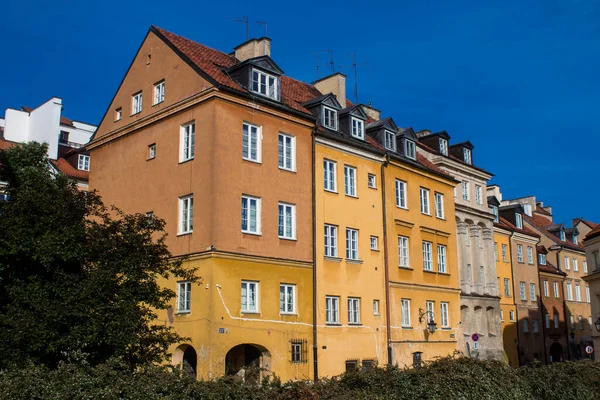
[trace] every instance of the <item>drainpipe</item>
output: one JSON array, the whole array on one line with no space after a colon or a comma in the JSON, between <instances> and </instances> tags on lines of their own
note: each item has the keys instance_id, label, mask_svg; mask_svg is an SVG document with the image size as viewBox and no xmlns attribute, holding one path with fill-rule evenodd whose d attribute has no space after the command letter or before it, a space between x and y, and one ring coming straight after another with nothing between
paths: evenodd
<instances>
[{"instance_id":1,"label":"drainpipe","mask_svg":"<svg viewBox=\"0 0 600 400\"><path fill-rule=\"evenodd\" d=\"M562 286L563 288L563 307L565 326L565 336L567 343L567 349L568 359L572 361L571 346L569 339L569 332L570 320L567 314L566 294L564 282ZM559 271L562 271L560 260L560 254L562 250L562 247L558 247L556 255L556 264Z\"/></svg>"},{"instance_id":2,"label":"drainpipe","mask_svg":"<svg viewBox=\"0 0 600 400\"><path fill-rule=\"evenodd\" d=\"M316 383L319 379L318 368L318 357L317 334L317 276L316 269L317 263L316 234L316 158L315 160L316 152L316 140L315 136L317 130L313 127L312 138L312 213L313 235L312 241L313 245L313 304L313 358L314 380Z\"/></svg>"},{"instance_id":3,"label":"drainpipe","mask_svg":"<svg viewBox=\"0 0 600 400\"><path fill-rule=\"evenodd\" d=\"M516 299L515 284L515 277L513 265L513 261L512 257L514 253L513 250L513 238L516 232L512 231L509 240L510 251L511 255L510 259L513 281L513 299ZM522 364L521 353L521 347L519 329L518 323L519 321L519 314L517 305L515 300L515 305L517 325L517 344L518 356L519 366L523 365Z\"/></svg>"},{"instance_id":4,"label":"drainpipe","mask_svg":"<svg viewBox=\"0 0 600 400\"><path fill-rule=\"evenodd\" d=\"M387 351L388 365L392 367L393 361L391 342L391 318L390 295L389 291L388 246L386 202L385 183L385 169L389 163L389 155L386 155L386 159L381 166L382 205L383 223L384 263L385 288L386 316L387 321L386 325L387 347Z\"/></svg>"},{"instance_id":5,"label":"drainpipe","mask_svg":"<svg viewBox=\"0 0 600 400\"><path fill-rule=\"evenodd\" d=\"M537 241L535 249L536 249L535 253L537 256L534 261L537 266L538 278L538 284L540 292L539 302L538 306L542 313L542 332L544 351L544 362L547 366L548 362L548 351L547 344L548 344L545 331L546 329L545 324L546 320L543 311L544 308L542 299L543 283L541 279L539 268L539 255L537 251L537 245L542 241L540 240ZM549 318L550 316L549 312L548 314Z\"/></svg>"}]
</instances>

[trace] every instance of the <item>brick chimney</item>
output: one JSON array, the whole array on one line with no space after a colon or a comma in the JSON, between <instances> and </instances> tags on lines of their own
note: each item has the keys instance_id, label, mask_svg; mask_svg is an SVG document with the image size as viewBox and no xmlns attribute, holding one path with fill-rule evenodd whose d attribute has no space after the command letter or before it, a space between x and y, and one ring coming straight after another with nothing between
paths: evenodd
<instances>
[{"instance_id":1,"label":"brick chimney","mask_svg":"<svg viewBox=\"0 0 600 400\"><path fill-rule=\"evenodd\" d=\"M263 56L270 56L271 50L271 39L265 37L257 39L251 39L239 45L234 48L235 52L234 53L235 57L240 61L244 61L253 58Z\"/></svg>"},{"instance_id":2,"label":"brick chimney","mask_svg":"<svg viewBox=\"0 0 600 400\"><path fill-rule=\"evenodd\" d=\"M342 108L346 108L346 76L341 73L337 72L333 74L318 80L311 84L323 94L333 93L336 97Z\"/></svg>"}]
</instances>

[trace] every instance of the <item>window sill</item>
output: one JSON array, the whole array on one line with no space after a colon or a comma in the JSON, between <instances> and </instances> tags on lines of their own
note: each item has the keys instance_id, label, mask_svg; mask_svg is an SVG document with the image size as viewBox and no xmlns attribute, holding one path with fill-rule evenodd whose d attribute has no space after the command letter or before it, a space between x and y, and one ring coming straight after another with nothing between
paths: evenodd
<instances>
[{"instance_id":1,"label":"window sill","mask_svg":"<svg viewBox=\"0 0 600 400\"><path fill-rule=\"evenodd\" d=\"M349 322L348 325L351 326L362 326L362 323L353 323Z\"/></svg>"},{"instance_id":2,"label":"window sill","mask_svg":"<svg viewBox=\"0 0 600 400\"><path fill-rule=\"evenodd\" d=\"M242 157L242 160L245 161L255 164L262 164L262 161L256 160L254 160L247 158Z\"/></svg>"},{"instance_id":3,"label":"window sill","mask_svg":"<svg viewBox=\"0 0 600 400\"><path fill-rule=\"evenodd\" d=\"M339 327L340 327L343 325L339 323L326 322L326 326Z\"/></svg>"},{"instance_id":4,"label":"window sill","mask_svg":"<svg viewBox=\"0 0 600 400\"><path fill-rule=\"evenodd\" d=\"M326 256L323 258L327 261L337 262L341 262L342 260L342 258L336 257Z\"/></svg>"},{"instance_id":5,"label":"window sill","mask_svg":"<svg viewBox=\"0 0 600 400\"><path fill-rule=\"evenodd\" d=\"M369 186L367 187L370 189L377 190L377 187Z\"/></svg>"},{"instance_id":6,"label":"window sill","mask_svg":"<svg viewBox=\"0 0 600 400\"><path fill-rule=\"evenodd\" d=\"M359 197L357 195L345 194L346 197L355 198L353 199L358 199Z\"/></svg>"},{"instance_id":7,"label":"window sill","mask_svg":"<svg viewBox=\"0 0 600 400\"><path fill-rule=\"evenodd\" d=\"M380 252L380 250L379 249L375 249L371 248L370 250L376 252Z\"/></svg>"},{"instance_id":8,"label":"window sill","mask_svg":"<svg viewBox=\"0 0 600 400\"><path fill-rule=\"evenodd\" d=\"M146 158L148 159L145 161L150 161L155 159L157 157L155 156L153 157Z\"/></svg>"},{"instance_id":9,"label":"window sill","mask_svg":"<svg viewBox=\"0 0 600 400\"><path fill-rule=\"evenodd\" d=\"M192 231L188 232L186 232L178 233L176 236L176 237L180 237L190 235L194 232Z\"/></svg>"},{"instance_id":10,"label":"window sill","mask_svg":"<svg viewBox=\"0 0 600 400\"><path fill-rule=\"evenodd\" d=\"M130 113L130 117L137 116L135 115L141 114L142 111L141 110L135 113L131 114Z\"/></svg>"},{"instance_id":11,"label":"window sill","mask_svg":"<svg viewBox=\"0 0 600 400\"><path fill-rule=\"evenodd\" d=\"M260 315L260 312L256 311L247 311L243 310L242 309L241 314L250 315Z\"/></svg>"},{"instance_id":12,"label":"window sill","mask_svg":"<svg viewBox=\"0 0 600 400\"><path fill-rule=\"evenodd\" d=\"M187 310L189 311L177 311L175 314L176 316L187 315L191 314L191 310Z\"/></svg>"},{"instance_id":13,"label":"window sill","mask_svg":"<svg viewBox=\"0 0 600 400\"><path fill-rule=\"evenodd\" d=\"M404 210L407 210L408 212L408 207L404 207L396 205L396 208Z\"/></svg>"},{"instance_id":14,"label":"window sill","mask_svg":"<svg viewBox=\"0 0 600 400\"><path fill-rule=\"evenodd\" d=\"M159 102L152 104L152 107L159 105L163 103L164 103L164 99Z\"/></svg>"},{"instance_id":15,"label":"window sill","mask_svg":"<svg viewBox=\"0 0 600 400\"><path fill-rule=\"evenodd\" d=\"M414 328L412 327L406 326L402 326L402 329L405 330L414 330Z\"/></svg>"},{"instance_id":16,"label":"window sill","mask_svg":"<svg viewBox=\"0 0 600 400\"><path fill-rule=\"evenodd\" d=\"M194 157L192 157L190 158L185 160L181 160L180 159L179 164L183 164L188 162L194 160Z\"/></svg>"},{"instance_id":17,"label":"window sill","mask_svg":"<svg viewBox=\"0 0 600 400\"><path fill-rule=\"evenodd\" d=\"M280 171L288 172L293 173L297 173L297 171L293 169L290 169L282 167L278 167Z\"/></svg>"},{"instance_id":18,"label":"window sill","mask_svg":"<svg viewBox=\"0 0 600 400\"><path fill-rule=\"evenodd\" d=\"M297 239L295 238L291 238L280 236L277 237L281 240L296 242L297 242Z\"/></svg>"},{"instance_id":19,"label":"window sill","mask_svg":"<svg viewBox=\"0 0 600 400\"><path fill-rule=\"evenodd\" d=\"M121 121L121 118L114 120L115 123Z\"/></svg>"},{"instance_id":20,"label":"window sill","mask_svg":"<svg viewBox=\"0 0 600 400\"><path fill-rule=\"evenodd\" d=\"M374 313L373 315L376 317L380 317L382 315L379 313Z\"/></svg>"},{"instance_id":21,"label":"window sill","mask_svg":"<svg viewBox=\"0 0 600 400\"><path fill-rule=\"evenodd\" d=\"M241 233L243 234L255 236L262 236L262 233L258 232L243 231L242 229Z\"/></svg>"},{"instance_id":22,"label":"window sill","mask_svg":"<svg viewBox=\"0 0 600 400\"><path fill-rule=\"evenodd\" d=\"M452 274L445 272L438 272L440 271L436 272L440 275L450 276Z\"/></svg>"},{"instance_id":23,"label":"window sill","mask_svg":"<svg viewBox=\"0 0 600 400\"><path fill-rule=\"evenodd\" d=\"M436 272L432 270L425 270L424 268L423 272L426 273L432 274L436 274Z\"/></svg>"},{"instance_id":24,"label":"window sill","mask_svg":"<svg viewBox=\"0 0 600 400\"><path fill-rule=\"evenodd\" d=\"M280 316L298 316L298 314L294 312L295 313L290 313L280 312Z\"/></svg>"},{"instance_id":25,"label":"window sill","mask_svg":"<svg viewBox=\"0 0 600 400\"><path fill-rule=\"evenodd\" d=\"M335 195L339 194L339 192L334 190L326 189L324 189L324 191L332 194L337 194Z\"/></svg>"},{"instance_id":26,"label":"window sill","mask_svg":"<svg viewBox=\"0 0 600 400\"><path fill-rule=\"evenodd\" d=\"M358 264L362 264L363 262L363 260L357 259L349 259L347 258L345 259L347 263Z\"/></svg>"},{"instance_id":27,"label":"window sill","mask_svg":"<svg viewBox=\"0 0 600 400\"><path fill-rule=\"evenodd\" d=\"M421 214L426 216L430 217L433 216L429 213L427 213L421 212Z\"/></svg>"},{"instance_id":28,"label":"window sill","mask_svg":"<svg viewBox=\"0 0 600 400\"><path fill-rule=\"evenodd\" d=\"M404 270L413 271L414 269L410 267L399 266L398 268Z\"/></svg>"},{"instance_id":29,"label":"window sill","mask_svg":"<svg viewBox=\"0 0 600 400\"><path fill-rule=\"evenodd\" d=\"M437 219L444 221L445 221L447 220L443 217L440 217L436 216Z\"/></svg>"},{"instance_id":30,"label":"window sill","mask_svg":"<svg viewBox=\"0 0 600 400\"><path fill-rule=\"evenodd\" d=\"M442 327L441 330L446 331L450 331L453 329L450 327Z\"/></svg>"}]
</instances>

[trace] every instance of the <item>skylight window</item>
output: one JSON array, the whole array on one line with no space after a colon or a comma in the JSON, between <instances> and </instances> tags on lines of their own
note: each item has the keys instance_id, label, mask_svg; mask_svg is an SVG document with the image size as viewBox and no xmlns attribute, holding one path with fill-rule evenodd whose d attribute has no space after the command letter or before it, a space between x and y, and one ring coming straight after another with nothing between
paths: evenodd
<instances>
[{"instance_id":1,"label":"skylight window","mask_svg":"<svg viewBox=\"0 0 600 400\"><path fill-rule=\"evenodd\" d=\"M439 141L439 150L442 155L447 156L448 154L448 142L446 139L440 138Z\"/></svg>"},{"instance_id":2,"label":"skylight window","mask_svg":"<svg viewBox=\"0 0 600 400\"><path fill-rule=\"evenodd\" d=\"M394 132L388 131L386 129L385 134L384 147L389 150L395 151L396 145L395 140L395 136Z\"/></svg>"},{"instance_id":3,"label":"skylight window","mask_svg":"<svg viewBox=\"0 0 600 400\"><path fill-rule=\"evenodd\" d=\"M352 120L352 136L359 139L363 139L364 141L364 122L361 120L353 117Z\"/></svg>"},{"instance_id":4,"label":"skylight window","mask_svg":"<svg viewBox=\"0 0 600 400\"><path fill-rule=\"evenodd\" d=\"M472 164L471 150L466 148L463 149L464 153L463 154L464 162L468 164Z\"/></svg>"},{"instance_id":5,"label":"skylight window","mask_svg":"<svg viewBox=\"0 0 600 400\"><path fill-rule=\"evenodd\" d=\"M272 75L263 72L253 68L252 73L252 91L261 95L266 96L273 99L278 100L278 78Z\"/></svg>"},{"instance_id":6,"label":"skylight window","mask_svg":"<svg viewBox=\"0 0 600 400\"><path fill-rule=\"evenodd\" d=\"M415 142L411 140L405 139L404 148L405 146L405 156L412 159L416 159L416 146Z\"/></svg>"},{"instance_id":7,"label":"skylight window","mask_svg":"<svg viewBox=\"0 0 600 400\"><path fill-rule=\"evenodd\" d=\"M519 229L523 229L522 216L520 213L516 213L515 215L516 221L516 227Z\"/></svg>"},{"instance_id":8,"label":"skylight window","mask_svg":"<svg viewBox=\"0 0 600 400\"><path fill-rule=\"evenodd\" d=\"M338 119L337 112L337 111L331 108L327 107L323 107L323 115L322 120L325 127L333 130L337 130Z\"/></svg>"},{"instance_id":9,"label":"skylight window","mask_svg":"<svg viewBox=\"0 0 600 400\"><path fill-rule=\"evenodd\" d=\"M565 233L562 229L560 232L560 239L561 241L565 241Z\"/></svg>"}]
</instances>

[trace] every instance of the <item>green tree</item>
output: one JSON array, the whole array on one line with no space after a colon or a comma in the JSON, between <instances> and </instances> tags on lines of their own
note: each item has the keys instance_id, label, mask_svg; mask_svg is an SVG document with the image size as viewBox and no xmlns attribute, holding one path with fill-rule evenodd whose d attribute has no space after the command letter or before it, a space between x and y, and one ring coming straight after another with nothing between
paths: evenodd
<instances>
[{"instance_id":1,"label":"green tree","mask_svg":"<svg viewBox=\"0 0 600 400\"><path fill-rule=\"evenodd\" d=\"M176 293L159 285L160 279L172 277L196 281L195 271L184 267L181 260L173 260L165 244L164 221L139 214L127 215L115 209L108 210L95 192L80 192L73 181L62 175L53 172L46 154L47 145L28 143L0 151L0 180L6 182L10 201L0 203L0 369L29 362L42 364L54 369L61 360L71 361L78 360L93 366L114 358L133 368L165 360L169 346L183 339L168 327L154 322L157 317L155 310L166 309Z\"/></svg>"}]
</instances>

